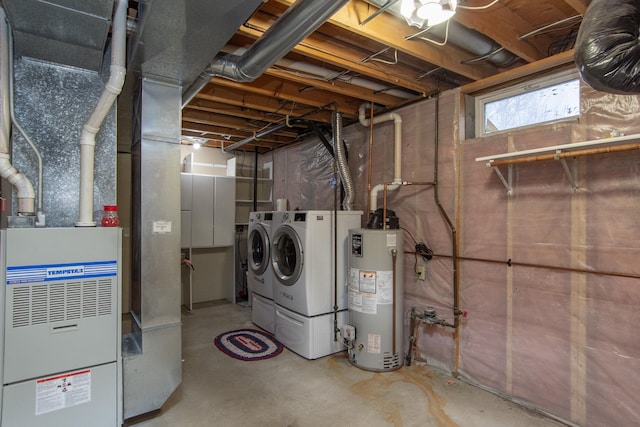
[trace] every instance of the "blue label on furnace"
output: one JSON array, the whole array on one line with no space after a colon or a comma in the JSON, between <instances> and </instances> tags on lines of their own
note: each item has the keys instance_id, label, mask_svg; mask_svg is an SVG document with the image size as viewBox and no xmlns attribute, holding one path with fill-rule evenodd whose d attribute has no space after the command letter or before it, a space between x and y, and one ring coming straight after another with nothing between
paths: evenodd
<instances>
[{"instance_id":1,"label":"blue label on furnace","mask_svg":"<svg viewBox=\"0 0 640 427\"><path fill-rule=\"evenodd\" d=\"M103 277L116 276L117 272L117 261L110 261L83 263L61 264L22 266L13 266L7 267L6 276L6 285L25 283L55 281L74 279L83 279Z\"/></svg>"}]
</instances>

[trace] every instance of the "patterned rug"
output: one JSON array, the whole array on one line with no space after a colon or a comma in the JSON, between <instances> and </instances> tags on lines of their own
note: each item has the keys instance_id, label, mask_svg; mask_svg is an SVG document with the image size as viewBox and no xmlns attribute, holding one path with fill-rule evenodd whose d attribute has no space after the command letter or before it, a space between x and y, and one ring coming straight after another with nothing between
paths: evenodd
<instances>
[{"instance_id":1,"label":"patterned rug","mask_svg":"<svg viewBox=\"0 0 640 427\"><path fill-rule=\"evenodd\" d=\"M224 333L217 336L214 341L215 344L218 349L233 358L245 361L254 361L268 359L276 356L283 351L283 345L276 340L272 335L258 330L250 329L242 329Z\"/></svg>"}]
</instances>

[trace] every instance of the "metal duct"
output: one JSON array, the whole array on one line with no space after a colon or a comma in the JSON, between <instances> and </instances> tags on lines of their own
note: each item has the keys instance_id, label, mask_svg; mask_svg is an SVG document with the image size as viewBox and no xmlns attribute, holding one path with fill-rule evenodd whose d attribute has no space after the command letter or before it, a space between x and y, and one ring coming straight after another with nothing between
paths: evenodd
<instances>
[{"instance_id":1,"label":"metal duct","mask_svg":"<svg viewBox=\"0 0 640 427\"><path fill-rule=\"evenodd\" d=\"M132 252L132 333L123 336L124 418L130 418L160 408L182 380L181 352L180 211L180 179L180 107L181 91L179 86L156 81L146 78L141 81L139 90L135 95L135 103L139 115L132 150L132 225L131 230Z\"/></svg>"},{"instance_id":2,"label":"metal duct","mask_svg":"<svg viewBox=\"0 0 640 427\"><path fill-rule=\"evenodd\" d=\"M421 31L422 35L407 36L410 38L419 38L427 34L436 36L440 40L447 38L448 42L457 46L479 57L488 56L487 61L497 66L507 66L518 60L519 57L504 49L492 39L453 20L449 20L448 22L433 26L426 30ZM385 8L392 14L404 20L404 18L400 12L400 1ZM383 7L389 1L385 0L367 0L367 2L379 7ZM448 32L448 36L445 34L447 30L447 25L449 25ZM493 51L496 54L490 55Z\"/></svg>"},{"instance_id":3,"label":"metal duct","mask_svg":"<svg viewBox=\"0 0 640 427\"><path fill-rule=\"evenodd\" d=\"M212 77L219 76L240 82L248 82L256 79L306 37L313 32L338 10L348 2L348 0L336 0L329 3L323 0L298 0L284 13L278 19L242 56L228 54L214 59L183 94L182 104L183 108L210 81Z\"/></svg>"},{"instance_id":4,"label":"metal duct","mask_svg":"<svg viewBox=\"0 0 640 427\"><path fill-rule=\"evenodd\" d=\"M400 98L414 100L418 95L417 93L390 87L389 85L385 85L353 75L343 76L343 71L335 71L316 65L300 61L296 61L285 58L282 58L273 65L292 70L291 72L295 73L310 74L328 82L338 79L345 81L352 85L358 86L378 92L383 92L388 95L395 96ZM227 45L225 49L228 53L232 53L236 55L242 55L247 49Z\"/></svg>"},{"instance_id":5,"label":"metal duct","mask_svg":"<svg viewBox=\"0 0 640 427\"><path fill-rule=\"evenodd\" d=\"M90 1L80 0L1 0L6 8L14 33L16 52L17 57L24 56L95 71L101 70L105 46L111 22L114 0L94 0Z\"/></svg>"},{"instance_id":6,"label":"metal duct","mask_svg":"<svg viewBox=\"0 0 640 427\"><path fill-rule=\"evenodd\" d=\"M341 113L334 111L332 115L333 135L333 139L335 156L338 169L345 191L345 196L343 202L343 210L353 210L354 190L353 182L348 167L342 142L342 130L343 126Z\"/></svg>"},{"instance_id":7,"label":"metal duct","mask_svg":"<svg viewBox=\"0 0 640 427\"><path fill-rule=\"evenodd\" d=\"M130 37L128 69L137 74L157 80L163 80L187 86L194 81L211 59L216 56L238 29L259 6L263 0L148 0L138 2L137 32Z\"/></svg>"},{"instance_id":8,"label":"metal duct","mask_svg":"<svg viewBox=\"0 0 640 427\"><path fill-rule=\"evenodd\" d=\"M579 72L583 80L596 90L612 93L640 93L640 5L637 0L622 0L615 2L615 7L611 7L613 2L605 0L593 0L588 7L581 24L577 38L574 57Z\"/></svg>"},{"instance_id":9,"label":"metal duct","mask_svg":"<svg viewBox=\"0 0 640 427\"><path fill-rule=\"evenodd\" d=\"M447 23L440 24L432 27L418 38L428 35L435 35L439 41L447 38L448 42L480 57L487 56L487 61L497 66L504 67L508 66L521 58L504 49L497 43L493 40L476 31L465 26L453 20L449 20ZM449 25L447 36L447 30L446 25Z\"/></svg>"}]
</instances>

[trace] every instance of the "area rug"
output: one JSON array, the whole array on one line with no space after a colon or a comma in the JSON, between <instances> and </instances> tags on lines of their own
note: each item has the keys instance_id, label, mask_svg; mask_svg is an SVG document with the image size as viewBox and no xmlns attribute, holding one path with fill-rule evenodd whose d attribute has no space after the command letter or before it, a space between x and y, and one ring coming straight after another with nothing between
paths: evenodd
<instances>
[{"instance_id":1,"label":"area rug","mask_svg":"<svg viewBox=\"0 0 640 427\"><path fill-rule=\"evenodd\" d=\"M276 340L272 335L258 330L250 329L241 329L224 333L217 336L214 341L217 348L229 356L239 360L248 361L265 360L276 356L283 351L283 345Z\"/></svg>"}]
</instances>

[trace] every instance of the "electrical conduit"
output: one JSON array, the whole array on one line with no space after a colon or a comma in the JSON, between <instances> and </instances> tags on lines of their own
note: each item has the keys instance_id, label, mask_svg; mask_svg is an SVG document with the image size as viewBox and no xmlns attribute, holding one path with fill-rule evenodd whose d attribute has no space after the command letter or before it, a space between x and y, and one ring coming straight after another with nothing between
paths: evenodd
<instances>
[{"instance_id":1,"label":"electrical conduit","mask_svg":"<svg viewBox=\"0 0 640 427\"><path fill-rule=\"evenodd\" d=\"M10 113L9 84L11 71L9 65L9 60L10 56L9 51L11 47L9 44L9 29L4 9L0 7L0 81L2 86L1 91L2 100L1 101L2 115L0 119L0 175L15 187L17 195L18 215L30 216L35 214L35 193L31 182L11 164L9 155L10 123Z\"/></svg>"},{"instance_id":2,"label":"electrical conduit","mask_svg":"<svg viewBox=\"0 0 640 427\"><path fill-rule=\"evenodd\" d=\"M116 0L112 29L111 63L109 79L91 115L83 127L80 142L80 189L79 218L75 226L82 227L91 227L97 225L93 219L94 177L94 161L95 137L111 107L122 89L125 77L126 50L127 0Z\"/></svg>"},{"instance_id":3,"label":"electrical conduit","mask_svg":"<svg viewBox=\"0 0 640 427\"><path fill-rule=\"evenodd\" d=\"M402 120L399 114L395 113L388 113L374 117L373 119L366 119L365 112L367 104L362 103L359 108L359 123L365 127L371 124L377 124L388 121L394 121L394 177L391 185L386 186L388 191L397 190L402 185L401 172L401 149L402 141L401 136L402 124ZM385 184L378 184L371 189L370 196L370 212L375 212L377 209L377 201L378 193L385 188Z\"/></svg>"}]
</instances>

